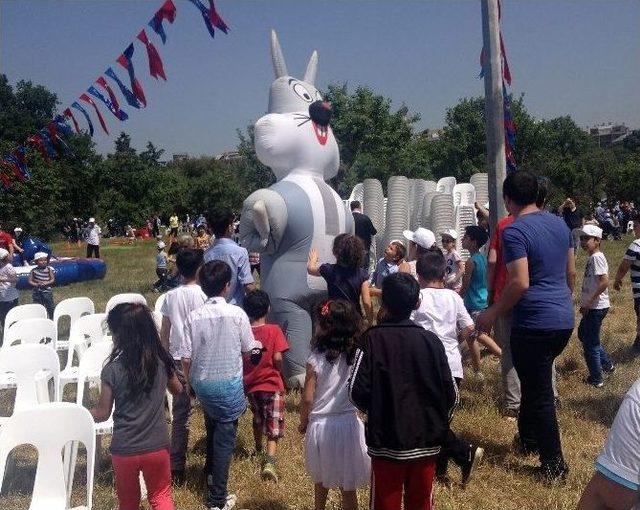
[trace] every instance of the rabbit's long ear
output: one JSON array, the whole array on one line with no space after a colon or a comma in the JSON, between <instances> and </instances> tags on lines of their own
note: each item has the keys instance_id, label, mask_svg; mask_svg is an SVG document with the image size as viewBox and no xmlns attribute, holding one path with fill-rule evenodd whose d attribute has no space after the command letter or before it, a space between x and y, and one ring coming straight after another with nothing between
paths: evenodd
<instances>
[{"instance_id":1,"label":"rabbit's long ear","mask_svg":"<svg viewBox=\"0 0 640 510\"><path fill-rule=\"evenodd\" d=\"M271 33L271 53L274 69L276 79L284 76L288 76L288 72L284 58L278 39L276 32L272 28Z\"/></svg>"},{"instance_id":2,"label":"rabbit's long ear","mask_svg":"<svg viewBox=\"0 0 640 510\"><path fill-rule=\"evenodd\" d=\"M314 85L317 70L318 58L318 53L314 50L311 56L308 64L306 70L303 80L304 81L312 85Z\"/></svg>"}]
</instances>

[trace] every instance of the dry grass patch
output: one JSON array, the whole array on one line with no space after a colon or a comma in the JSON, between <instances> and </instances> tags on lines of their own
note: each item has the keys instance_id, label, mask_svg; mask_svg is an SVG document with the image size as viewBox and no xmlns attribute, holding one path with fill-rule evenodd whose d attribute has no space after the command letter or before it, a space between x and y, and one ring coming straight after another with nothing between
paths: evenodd
<instances>
[{"instance_id":1,"label":"dry grass patch","mask_svg":"<svg viewBox=\"0 0 640 510\"><path fill-rule=\"evenodd\" d=\"M462 405L455 415L452 428L462 436L483 446L486 451L485 459L468 487L463 490L458 483L460 475L454 465L450 466L452 486L435 486L438 509L476 510L573 509L593 470L593 463L602 445L623 395L638 376L638 362L628 349L635 335L635 322L629 285L627 281L622 293L611 291L612 307L604 323L603 336L605 346L618 364L616 372L606 380L604 388L596 389L581 383L586 371L579 342L574 335L558 363L558 385L561 402L559 415L564 452L571 469L566 485L544 485L533 480L531 470L538 462L534 456L523 457L514 453L511 444L516 428L515 424L504 420L499 414L500 382L498 363L487 356L483 361L486 380L482 386L470 377L462 384ZM304 469L302 439L297 432L299 393L287 395L286 421L287 431L279 446L278 463L281 479L278 485L260 480L260 465L252 455L253 445L250 412L241 418L236 453L232 466L229 488L239 496L238 508L257 510L311 510L313 502L313 486ZM133 246L105 246L100 249L108 265L107 277L102 281L81 283L54 290L56 302L66 297L86 295L92 298L99 310L103 310L109 297L120 292L139 292L145 295L152 306L156 296L149 290L155 278L154 267L155 246L151 241ZM188 458L187 485L174 491L177 508L185 510L202 509L204 488L200 470L204 462L204 429L201 410L197 408L193 416ZM16 452L5 478L0 509L27 510L35 469L33 449L26 447ZM117 508L106 440L101 464L96 473L94 507L99 510ZM604 247L612 277L630 238L622 242L605 242ZM80 505L84 492L81 487L85 465L81 457L77 470L73 502ZM359 492L360 508L367 508L368 490ZM580 285L586 257L582 252L578 261ZM339 498L332 493L328 509L339 509ZM82 255L82 249L65 250L69 255ZM31 302L30 294L22 293L21 302ZM61 245L56 247L60 254L66 249Z\"/></svg>"}]
</instances>

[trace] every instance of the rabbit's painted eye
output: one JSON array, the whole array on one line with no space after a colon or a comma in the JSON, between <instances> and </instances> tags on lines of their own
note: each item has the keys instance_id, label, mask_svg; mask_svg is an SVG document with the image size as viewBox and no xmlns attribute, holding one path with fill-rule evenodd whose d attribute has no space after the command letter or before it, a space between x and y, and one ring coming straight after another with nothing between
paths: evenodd
<instances>
[{"instance_id":1,"label":"rabbit's painted eye","mask_svg":"<svg viewBox=\"0 0 640 510\"><path fill-rule=\"evenodd\" d=\"M294 83L293 88L294 92L301 98L306 101L310 103L314 100L313 99L311 95L304 86L300 83Z\"/></svg>"}]
</instances>

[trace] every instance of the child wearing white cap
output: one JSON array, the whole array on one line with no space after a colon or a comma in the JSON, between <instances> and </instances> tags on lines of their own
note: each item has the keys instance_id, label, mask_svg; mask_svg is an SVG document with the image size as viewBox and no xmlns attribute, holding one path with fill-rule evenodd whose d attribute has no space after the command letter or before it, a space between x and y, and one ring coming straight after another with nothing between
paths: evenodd
<instances>
[{"instance_id":1,"label":"child wearing white cap","mask_svg":"<svg viewBox=\"0 0 640 510\"><path fill-rule=\"evenodd\" d=\"M55 272L53 268L47 264L49 256L46 252L37 252L34 257L36 267L30 271L28 282L33 289L32 295L33 303L40 304L46 308L49 319L52 319L55 306L54 304L52 286L55 282Z\"/></svg>"},{"instance_id":2,"label":"child wearing white cap","mask_svg":"<svg viewBox=\"0 0 640 510\"><path fill-rule=\"evenodd\" d=\"M157 242L156 267L156 274L158 279L153 286L153 290L157 292L166 290L166 282L168 274L168 256L165 250L166 244L162 241Z\"/></svg>"},{"instance_id":3,"label":"child wearing white cap","mask_svg":"<svg viewBox=\"0 0 640 510\"><path fill-rule=\"evenodd\" d=\"M459 293L462 286L462 278L464 271L464 266L461 258L456 249L456 241L458 237L458 232L454 229L447 229L441 233L442 247L446 262L446 272L445 287L455 291Z\"/></svg>"},{"instance_id":4,"label":"child wearing white cap","mask_svg":"<svg viewBox=\"0 0 640 510\"><path fill-rule=\"evenodd\" d=\"M403 230L403 236L409 241L408 252L408 262L411 274L418 280L418 276L416 270L416 264L419 256L429 251L438 250L434 233L430 230L419 226L415 231L407 230Z\"/></svg>"},{"instance_id":5,"label":"child wearing white cap","mask_svg":"<svg viewBox=\"0 0 640 510\"><path fill-rule=\"evenodd\" d=\"M608 289L608 265L605 255L599 250L603 232L602 229L594 225L585 225L581 228L579 237L581 247L590 255L586 264L581 294L580 309L582 316L578 329L578 337L583 345L584 356L590 375L584 382L598 388L603 386L603 372L611 374L614 370L614 364L602 345L600 335L602 323L608 312L610 305Z\"/></svg>"},{"instance_id":6,"label":"child wearing white cap","mask_svg":"<svg viewBox=\"0 0 640 510\"><path fill-rule=\"evenodd\" d=\"M16 288L17 274L11 263L11 257L9 251L0 247L0 326L4 327L5 318L10 309L18 305L19 294Z\"/></svg>"},{"instance_id":7,"label":"child wearing white cap","mask_svg":"<svg viewBox=\"0 0 640 510\"><path fill-rule=\"evenodd\" d=\"M89 218L88 225L84 232L84 237L87 243L87 248L86 257L90 259L93 255L96 258L100 258L100 246L101 229L96 223L94 217Z\"/></svg>"}]
</instances>

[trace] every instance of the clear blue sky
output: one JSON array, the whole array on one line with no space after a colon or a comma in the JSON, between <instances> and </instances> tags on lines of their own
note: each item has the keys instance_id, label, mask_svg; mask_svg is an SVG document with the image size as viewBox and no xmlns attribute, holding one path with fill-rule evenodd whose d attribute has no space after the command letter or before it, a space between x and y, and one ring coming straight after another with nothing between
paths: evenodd
<instances>
[{"instance_id":1,"label":"clear blue sky","mask_svg":"<svg viewBox=\"0 0 640 510\"><path fill-rule=\"evenodd\" d=\"M198 10L188 0L176 0L177 18L172 26L165 23L168 40L165 46L151 30L147 31L159 50L169 82L156 82L149 75L145 48L137 42L133 61L149 102L146 110L127 109L131 119L122 123L103 109L113 137L104 136L96 123L95 141L101 153L112 150L114 136L124 129L140 149L150 140L170 153L214 154L237 146L236 132L261 116L266 111L268 88L273 78L269 54L268 33L273 26L278 32L290 73L301 77L313 48L319 50L318 88L331 82L346 81L351 87L363 84L422 115L420 127L441 128L446 110L461 98L483 94L482 81L477 79L481 41L480 3L476 1L366 1L335 2L218 0L216 5L232 31L210 39ZM516 94L525 93L525 105L539 119L569 114L582 126L609 121L623 122L634 128L640 127L640 4L639 0L521 1L503 0L503 30ZM11 83L26 78L57 93L63 109L85 90L110 64L124 79L126 75L114 61L164 1L65 0L0 0L0 72L7 74Z\"/></svg>"}]
</instances>

